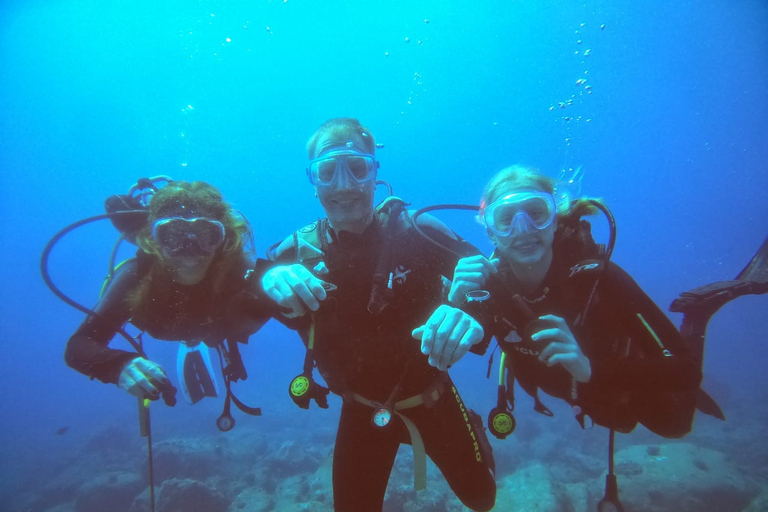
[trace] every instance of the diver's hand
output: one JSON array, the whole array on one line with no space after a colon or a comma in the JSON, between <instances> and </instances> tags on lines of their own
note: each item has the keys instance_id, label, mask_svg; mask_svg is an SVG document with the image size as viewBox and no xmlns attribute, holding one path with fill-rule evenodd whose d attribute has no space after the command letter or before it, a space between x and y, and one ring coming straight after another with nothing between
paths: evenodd
<instances>
[{"instance_id":1,"label":"diver's hand","mask_svg":"<svg viewBox=\"0 0 768 512\"><path fill-rule=\"evenodd\" d=\"M159 398L162 391L170 387L170 383L162 367L153 362L141 357L137 357L126 364L120 374L118 381L118 387L139 398L148 398L155 400Z\"/></svg>"},{"instance_id":2,"label":"diver's hand","mask_svg":"<svg viewBox=\"0 0 768 512\"><path fill-rule=\"evenodd\" d=\"M305 315L308 307L310 311L318 311L321 301L326 298L326 292L322 285L323 281L319 279L303 266L298 264L284 265L275 267L266 272L262 279L262 286L265 293L280 306L290 309L290 313L284 313L285 317L292 318Z\"/></svg>"},{"instance_id":3,"label":"diver's hand","mask_svg":"<svg viewBox=\"0 0 768 512\"><path fill-rule=\"evenodd\" d=\"M546 315L539 318L539 320L546 323L547 327L532 334L531 339L535 342L548 343L540 352L539 359L550 367L560 363L578 382L588 382L591 377L591 364L588 358L584 355L573 334L563 318L553 315Z\"/></svg>"},{"instance_id":4,"label":"diver's hand","mask_svg":"<svg viewBox=\"0 0 768 512\"><path fill-rule=\"evenodd\" d=\"M430 365L444 371L451 365L455 363L468 352L471 346L481 341L484 336L484 331L480 324L472 317L459 309L444 305L440 305L425 324L413 330L411 335L416 339L421 340L421 350L424 355L428 355Z\"/></svg>"},{"instance_id":5,"label":"diver's hand","mask_svg":"<svg viewBox=\"0 0 768 512\"><path fill-rule=\"evenodd\" d=\"M489 260L481 255L476 255L470 257L462 258L458 262L454 272L454 276L448 298L451 303L456 306L462 306L466 301L465 297L466 293L472 291L480 289L484 286L489 276L498 272L499 259Z\"/></svg>"}]
</instances>

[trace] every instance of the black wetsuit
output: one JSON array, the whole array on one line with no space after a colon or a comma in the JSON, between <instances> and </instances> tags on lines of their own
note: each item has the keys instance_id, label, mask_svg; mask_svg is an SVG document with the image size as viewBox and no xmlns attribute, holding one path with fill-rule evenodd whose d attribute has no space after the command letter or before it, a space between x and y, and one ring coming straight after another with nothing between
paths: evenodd
<instances>
[{"instance_id":1,"label":"black wetsuit","mask_svg":"<svg viewBox=\"0 0 768 512\"><path fill-rule=\"evenodd\" d=\"M144 330L156 339L172 341L202 341L214 347L226 338L230 343L247 341L249 335L258 330L269 317L265 307L269 304L261 300L265 308L260 307L258 299L249 290L250 283L259 281L244 279L246 271L253 268L253 262L244 256L227 269L221 282L215 287L209 282L213 273L209 272L205 279L196 285L179 285L168 279L151 283L149 292L150 302L140 311L131 311L129 297L135 292L154 261L154 256L139 252L137 258L126 261L115 273L95 309L97 314L88 316L69 340L65 354L67 364L79 372L107 383L116 383L125 364L139 355L135 352L107 347L118 330L129 320L138 328ZM209 290L216 288L215 294Z\"/></svg>"},{"instance_id":2,"label":"black wetsuit","mask_svg":"<svg viewBox=\"0 0 768 512\"><path fill-rule=\"evenodd\" d=\"M332 391L344 398L334 452L333 467L334 507L339 512L381 511L388 481L399 445L412 442L405 421L396 414L387 428L372 426L373 407L362 400L383 404L394 394L394 402L437 390L437 402L408 408L398 412L415 424L424 443L426 453L440 469L453 490L465 505L475 510L489 510L496 501L492 454L479 418L466 408L447 373L430 366L427 357L420 352L420 342L411 336L412 330L424 323L438 306L445 303L441 275L451 275L457 258L433 246L416 233L404 212L396 235L386 238L377 217L361 236L347 232L336 233L329 229L326 218L320 221L319 236L328 272L319 277L339 287L329 292L319 311L313 314L315 324L314 353L317 367ZM384 308L376 315L368 309L374 274L382 254L388 257L387 273L392 272L391 293ZM435 233L446 244L466 254L476 254L477 250L465 242ZM304 317L294 326L307 343L309 319ZM279 262L296 262L296 251L291 248L276 256ZM317 260L303 262L312 271ZM311 225L301 231L306 235L314 230Z\"/></svg>"},{"instance_id":3,"label":"black wetsuit","mask_svg":"<svg viewBox=\"0 0 768 512\"><path fill-rule=\"evenodd\" d=\"M580 407L595 423L629 433L639 421L652 431L666 437L681 437L690 431L701 377L701 369L675 326L624 270L610 262L602 272L579 265L578 259L564 257L555 245L553 262L538 293L526 297L521 294L536 317L550 314L564 318L585 356L590 360L592 375L588 383L577 383L561 365L549 366L537 359L546 342L533 342L524 331L522 337L506 323L498 322L493 326L483 321L486 331L493 331L507 355L508 368L521 387L535 398L537 410L547 412L546 407L537 399L537 389ZM519 288L508 264L502 259L499 275L505 286L495 286L492 300L500 313L515 323L509 307L511 294ZM598 275L599 280L586 315L584 310Z\"/></svg>"}]
</instances>

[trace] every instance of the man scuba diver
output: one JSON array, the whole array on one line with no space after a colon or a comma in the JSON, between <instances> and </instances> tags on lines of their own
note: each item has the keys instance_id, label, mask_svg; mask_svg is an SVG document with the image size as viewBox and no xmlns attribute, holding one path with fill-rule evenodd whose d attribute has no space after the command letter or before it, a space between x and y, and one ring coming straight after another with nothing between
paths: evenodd
<instances>
[{"instance_id":1,"label":"man scuba diver","mask_svg":"<svg viewBox=\"0 0 768 512\"><path fill-rule=\"evenodd\" d=\"M469 315L444 303L443 277L452 270L457 258L448 251L439 250L416 233L402 199L390 197L375 209L373 201L378 165L373 136L356 119L340 118L325 122L310 139L308 175L327 217L301 228L275 248L271 256L282 265L267 271L262 281L266 294L287 309L285 323L298 331L308 349L303 373L292 382L289 393L299 406L307 408L311 397L324 408L328 391L313 380L311 373L315 364L332 392L344 398L333 457L334 510L344 512L381 511L387 484L400 443L412 444L417 489L425 487L426 453L433 460L461 501L472 510L484 511L493 508L496 490L492 456L479 416L466 407L445 369L483 338L482 328ZM457 252L466 255L479 252L434 219L424 218L425 229Z\"/></svg>"}]
</instances>

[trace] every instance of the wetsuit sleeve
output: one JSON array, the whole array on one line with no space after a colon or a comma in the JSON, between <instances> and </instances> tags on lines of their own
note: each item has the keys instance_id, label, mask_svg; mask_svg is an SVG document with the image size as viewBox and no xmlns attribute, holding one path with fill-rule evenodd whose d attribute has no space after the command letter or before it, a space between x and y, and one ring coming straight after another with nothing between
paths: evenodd
<instances>
[{"instance_id":1,"label":"wetsuit sleeve","mask_svg":"<svg viewBox=\"0 0 768 512\"><path fill-rule=\"evenodd\" d=\"M592 364L591 387L618 386L644 393L689 391L697 389L702 378L701 369L686 346L680 333L667 317L624 270L612 263L600 280L598 291L601 303L594 309L595 316L586 320L591 323L600 322L595 331L601 339L592 340L588 356ZM606 342L621 346L606 347ZM621 352L627 357L620 357Z\"/></svg>"},{"instance_id":2,"label":"wetsuit sleeve","mask_svg":"<svg viewBox=\"0 0 768 512\"><path fill-rule=\"evenodd\" d=\"M68 341L65 352L65 360L68 365L79 372L107 383L117 383L120 372L127 362L139 356L134 352L109 348L108 344L120 328L128 321L130 314L127 299L129 292L134 289L138 282L137 265L135 260L129 260L120 267L106 289L103 295L94 309L96 315L89 315Z\"/></svg>"}]
</instances>

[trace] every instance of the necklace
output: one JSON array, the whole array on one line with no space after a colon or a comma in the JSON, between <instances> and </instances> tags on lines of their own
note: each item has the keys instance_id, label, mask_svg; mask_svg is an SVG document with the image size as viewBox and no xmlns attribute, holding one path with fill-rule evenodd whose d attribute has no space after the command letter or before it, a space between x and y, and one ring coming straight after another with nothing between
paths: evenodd
<instances>
[{"instance_id":1,"label":"necklace","mask_svg":"<svg viewBox=\"0 0 768 512\"><path fill-rule=\"evenodd\" d=\"M549 287L545 287L542 292L540 296L533 298L529 298L525 296L522 296L523 300L529 304L535 304L540 302L545 299L549 291Z\"/></svg>"}]
</instances>

